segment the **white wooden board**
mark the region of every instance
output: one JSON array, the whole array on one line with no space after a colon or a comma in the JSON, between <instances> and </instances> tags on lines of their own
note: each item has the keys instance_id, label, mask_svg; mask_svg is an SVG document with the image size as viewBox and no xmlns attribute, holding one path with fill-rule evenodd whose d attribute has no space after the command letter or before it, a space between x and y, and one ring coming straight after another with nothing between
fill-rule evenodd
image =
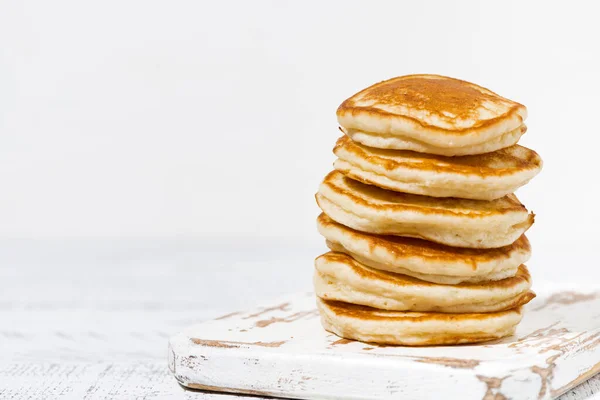
<instances>
[{"instance_id":1,"label":"white wooden board","mask_svg":"<svg viewBox=\"0 0 600 400\"><path fill-rule=\"evenodd\" d=\"M600 371L600 290L590 292L558 291L541 295L528 305L526 314L515 336L487 344L446 347L382 347L341 339L324 331L320 325L313 294L307 293L293 296L252 311L231 313L194 326L171 338L169 345L169 368L180 383L188 388L260 395L299 398L333 398L356 399L360 398L461 399L546 399L555 398Z\"/></svg>"}]
</instances>

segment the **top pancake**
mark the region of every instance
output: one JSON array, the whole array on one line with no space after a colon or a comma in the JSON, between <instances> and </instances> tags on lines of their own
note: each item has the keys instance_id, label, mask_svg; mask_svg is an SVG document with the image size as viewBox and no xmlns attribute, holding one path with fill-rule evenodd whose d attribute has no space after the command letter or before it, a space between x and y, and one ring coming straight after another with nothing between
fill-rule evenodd
<instances>
[{"instance_id":1,"label":"top pancake","mask_svg":"<svg viewBox=\"0 0 600 400\"><path fill-rule=\"evenodd\" d=\"M445 155L454 155L477 154L492 151L515 144L524 131L521 127L527 115L525 106L500 96L485 88L465 81L437 75L407 75L380 82L354 95L342 103L337 111L338 122L349 136L355 140L372 147L403 149Z\"/></svg>"}]
</instances>

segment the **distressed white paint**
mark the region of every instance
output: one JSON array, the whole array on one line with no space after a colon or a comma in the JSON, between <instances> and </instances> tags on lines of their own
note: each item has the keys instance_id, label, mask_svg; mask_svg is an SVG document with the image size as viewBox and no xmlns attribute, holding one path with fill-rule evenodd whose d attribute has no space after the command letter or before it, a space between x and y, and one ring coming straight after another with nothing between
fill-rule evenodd
<instances>
[{"instance_id":1,"label":"distressed white paint","mask_svg":"<svg viewBox=\"0 0 600 400\"><path fill-rule=\"evenodd\" d=\"M450 398L479 398L499 394L512 399L546 399L555 398L600 369L600 291L586 294L567 291L542 295L528 306L526 315L515 336L489 344L441 347L379 347L357 342L344 341L322 329L315 308L313 295L309 293L288 298L259 309L226 316L191 327L171 339L169 357L170 367L178 381L188 387L205 387L209 389L299 398L342 399L374 399L403 397L413 399Z\"/></svg>"}]
</instances>

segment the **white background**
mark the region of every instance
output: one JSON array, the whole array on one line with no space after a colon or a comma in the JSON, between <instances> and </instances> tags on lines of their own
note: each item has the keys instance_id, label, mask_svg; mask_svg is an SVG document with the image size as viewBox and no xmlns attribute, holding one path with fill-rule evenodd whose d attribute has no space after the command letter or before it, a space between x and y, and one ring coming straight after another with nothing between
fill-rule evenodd
<instances>
[{"instance_id":1,"label":"white background","mask_svg":"<svg viewBox=\"0 0 600 400\"><path fill-rule=\"evenodd\" d=\"M436 73L471 80L529 107L528 131L521 143L538 151L545 161L544 171L519 193L521 200L539 216L529 235L534 245L535 272L554 279L562 278L566 266L572 275L597 274L595 264L586 257L596 244L600 212L597 181L598 112L600 87L599 25L593 2L462 2L458 1L370 2L201 1L0 2L0 238L184 238L231 241L232 245L250 240L287 242L304 249L321 243L313 223L318 212L313 196L322 177L331 169L333 144L339 135L334 112L341 101L358 90L377 81L409 73Z\"/></svg>"},{"instance_id":2,"label":"white background","mask_svg":"<svg viewBox=\"0 0 600 400\"><path fill-rule=\"evenodd\" d=\"M0 397L17 398L165 398L207 399L201 392L184 392L166 370L165 351L169 337L193 324L287 293L311 289L312 259L326 248L315 227L315 191L334 160L331 150L339 134L334 111L343 100L368 85L397 75L434 72L473 81L529 107L528 131L521 143L538 151L546 163L543 171L518 196L538 217L528 235L535 249L529 265L541 303L545 286L571 286L581 290L600 281L597 251L600 220L598 173L600 66L600 16L593 1L270 1L20 1L0 0L0 379ZM568 394L565 399L589 399L600 383L600 377Z\"/></svg>"}]
</instances>

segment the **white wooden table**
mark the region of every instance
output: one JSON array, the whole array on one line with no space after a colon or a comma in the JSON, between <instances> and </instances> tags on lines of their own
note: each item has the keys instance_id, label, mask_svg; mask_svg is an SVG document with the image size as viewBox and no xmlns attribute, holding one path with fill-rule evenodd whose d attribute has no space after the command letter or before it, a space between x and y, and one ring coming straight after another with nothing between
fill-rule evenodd
<instances>
[{"instance_id":1,"label":"white wooden table","mask_svg":"<svg viewBox=\"0 0 600 400\"><path fill-rule=\"evenodd\" d=\"M324 248L297 244L255 242L236 243L182 240L109 241L73 240L64 242L24 240L0 242L0 399L47 399L62 398L85 399L181 399L232 398L236 396L187 391L177 384L167 370L166 352L168 338L185 327L231 310L248 308L252 305L287 293L311 290L312 259ZM561 400L600 399L600 375L564 395Z\"/></svg>"}]
</instances>

